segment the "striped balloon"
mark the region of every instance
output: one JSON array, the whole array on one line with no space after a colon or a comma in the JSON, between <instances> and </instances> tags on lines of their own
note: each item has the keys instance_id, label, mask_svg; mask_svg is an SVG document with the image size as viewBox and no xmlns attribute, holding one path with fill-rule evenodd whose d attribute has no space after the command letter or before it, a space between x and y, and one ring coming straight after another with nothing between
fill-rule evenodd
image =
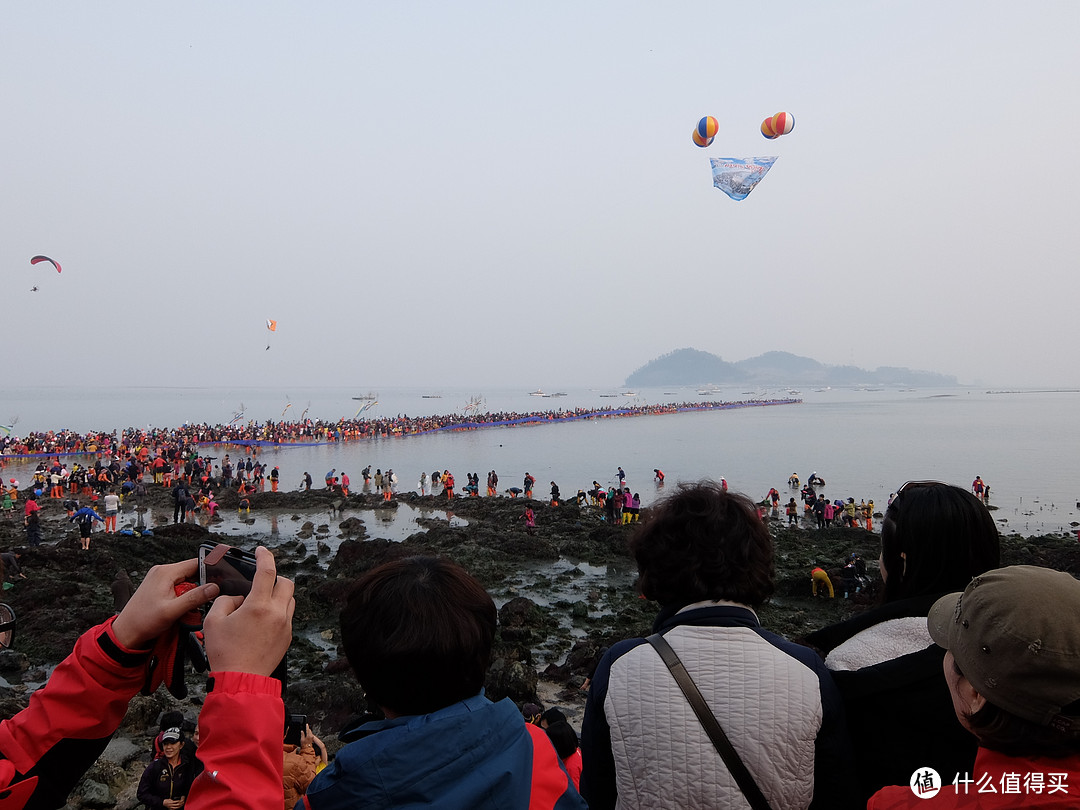
<instances>
[{"instance_id":1,"label":"striped balloon","mask_svg":"<svg viewBox=\"0 0 1080 810\"><path fill-rule=\"evenodd\" d=\"M793 130L795 123L793 115L787 112L778 112L771 118L772 129L776 135L784 135L788 134Z\"/></svg>"},{"instance_id":2,"label":"striped balloon","mask_svg":"<svg viewBox=\"0 0 1080 810\"><path fill-rule=\"evenodd\" d=\"M713 141L713 137L703 138L701 137L697 129L692 131L692 138L694 143L699 147L708 147Z\"/></svg>"},{"instance_id":3,"label":"striped balloon","mask_svg":"<svg viewBox=\"0 0 1080 810\"><path fill-rule=\"evenodd\" d=\"M696 131L702 140L710 140L718 133L718 122L713 116L704 116L698 123Z\"/></svg>"},{"instance_id":4,"label":"striped balloon","mask_svg":"<svg viewBox=\"0 0 1080 810\"><path fill-rule=\"evenodd\" d=\"M772 140L780 136L773 130L773 117L768 117L762 123L760 129L762 135L766 138Z\"/></svg>"}]
</instances>

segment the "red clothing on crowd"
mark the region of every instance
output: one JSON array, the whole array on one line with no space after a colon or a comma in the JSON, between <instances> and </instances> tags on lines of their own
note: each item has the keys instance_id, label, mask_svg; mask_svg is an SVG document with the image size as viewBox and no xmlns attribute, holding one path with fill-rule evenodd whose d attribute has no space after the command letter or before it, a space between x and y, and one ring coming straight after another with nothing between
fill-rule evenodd
<instances>
[{"instance_id":1,"label":"red clothing on crowd","mask_svg":"<svg viewBox=\"0 0 1080 810\"><path fill-rule=\"evenodd\" d=\"M564 765L572 783L576 789L580 790L580 780L582 769L582 758L580 748L563 761Z\"/></svg>"},{"instance_id":2,"label":"red clothing on crowd","mask_svg":"<svg viewBox=\"0 0 1080 810\"><path fill-rule=\"evenodd\" d=\"M939 774L943 783L938 793L930 798L921 798L908 786L895 786L883 788L873 795L867 805L867 810L933 810L939 808L981 810L995 810L1007 808L1021 808L1025 810L1071 808L1080 807L1080 754L1058 759L1042 757L1010 757L991 749L978 748L973 772L969 774Z\"/></svg>"},{"instance_id":3,"label":"red clothing on crowd","mask_svg":"<svg viewBox=\"0 0 1080 810\"><path fill-rule=\"evenodd\" d=\"M56 667L45 686L32 694L28 707L0 725L0 790L0 810L21 810L33 795L34 806L63 807L71 790L104 749L126 713L129 701L143 685L150 650L134 651L120 646L112 631L113 618L81 635L70 655Z\"/></svg>"},{"instance_id":4,"label":"red clothing on crowd","mask_svg":"<svg viewBox=\"0 0 1080 810\"><path fill-rule=\"evenodd\" d=\"M233 672L211 672L212 686L200 715L200 742L198 755L204 766L203 772L195 779L184 810L202 810L227 807L231 810L266 810L283 805L283 759L280 739L284 725L284 706L281 696L281 681L265 676Z\"/></svg>"}]
</instances>

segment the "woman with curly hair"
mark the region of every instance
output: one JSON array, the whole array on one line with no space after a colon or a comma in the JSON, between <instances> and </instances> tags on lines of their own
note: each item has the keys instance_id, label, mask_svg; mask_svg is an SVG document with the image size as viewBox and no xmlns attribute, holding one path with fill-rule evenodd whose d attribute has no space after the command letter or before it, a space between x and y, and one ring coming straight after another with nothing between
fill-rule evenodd
<instances>
[{"instance_id":1,"label":"woman with curly hair","mask_svg":"<svg viewBox=\"0 0 1080 810\"><path fill-rule=\"evenodd\" d=\"M773 542L752 501L713 482L680 485L676 492L652 507L632 540L642 595L661 606L653 628L674 650L772 808L851 807L850 750L843 725L840 698L824 665L810 649L791 643L763 629L755 612L774 592ZM582 730L582 793L591 808L707 808L747 806L737 784L651 640L635 638L615 644L603 657L592 680Z\"/></svg>"}]
</instances>

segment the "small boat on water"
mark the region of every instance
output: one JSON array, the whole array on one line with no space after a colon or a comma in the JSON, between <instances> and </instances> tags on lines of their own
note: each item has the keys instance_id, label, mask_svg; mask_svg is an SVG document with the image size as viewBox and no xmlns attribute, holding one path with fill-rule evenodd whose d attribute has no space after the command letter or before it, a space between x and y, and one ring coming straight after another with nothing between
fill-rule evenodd
<instances>
[{"instance_id":1,"label":"small boat on water","mask_svg":"<svg viewBox=\"0 0 1080 810\"><path fill-rule=\"evenodd\" d=\"M634 397L638 396L638 393L634 391L624 391L621 395L628 397Z\"/></svg>"},{"instance_id":2,"label":"small boat on water","mask_svg":"<svg viewBox=\"0 0 1080 810\"><path fill-rule=\"evenodd\" d=\"M428 394L426 395L422 395L422 398L427 399L438 399L442 398L442 394Z\"/></svg>"},{"instance_id":3,"label":"small boat on water","mask_svg":"<svg viewBox=\"0 0 1080 810\"><path fill-rule=\"evenodd\" d=\"M537 396L541 397L546 396L542 389L538 388L538 389L534 391L529 393L530 396Z\"/></svg>"},{"instance_id":4,"label":"small boat on water","mask_svg":"<svg viewBox=\"0 0 1080 810\"><path fill-rule=\"evenodd\" d=\"M557 393L545 394L542 395L546 398L555 398L568 396L566 392L555 392Z\"/></svg>"},{"instance_id":5,"label":"small boat on water","mask_svg":"<svg viewBox=\"0 0 1080 810\"><path fill-rule=\"evenodd\" d=\"M353 400L362 401L369 401L378 399L378 395L372 392L368 392L367 394L359 396L352 397Z\"/></svg>"}]
</instances>

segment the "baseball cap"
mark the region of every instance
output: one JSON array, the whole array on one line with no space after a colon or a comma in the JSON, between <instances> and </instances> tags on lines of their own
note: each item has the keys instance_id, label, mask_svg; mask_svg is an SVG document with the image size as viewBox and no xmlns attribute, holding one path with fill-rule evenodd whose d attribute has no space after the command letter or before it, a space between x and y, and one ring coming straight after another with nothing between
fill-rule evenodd
<instances>
[{"instance_id":1,"label":"baseball cap","mask_svg":"<svg viewBox=\"0 0 1080 810\"><path fill-rule=\"evenodd\" d=\"M1070 705L1080 699L1080 622L1080 582L1069 574L1035 566L1013 566L989 571L973 579L963 593L953 593L938 599L927 616L928 630L935 643L951 652L964 676L989 702L1010 713L1035 723L1063 730L1080 729L1080 709Z\"/></svg>"},{"instance_id":2,"label":"baseball cap","mask_svg":"<svg viewBox=\"0 0 1080 810\"><path fill-rule=\"evenodd\" d=\"M180 728L176 727L172 727L165 730L162 734L162 743L171 742L176 742L182 739L182 734Z\"/></svg>"}]
</instances>

